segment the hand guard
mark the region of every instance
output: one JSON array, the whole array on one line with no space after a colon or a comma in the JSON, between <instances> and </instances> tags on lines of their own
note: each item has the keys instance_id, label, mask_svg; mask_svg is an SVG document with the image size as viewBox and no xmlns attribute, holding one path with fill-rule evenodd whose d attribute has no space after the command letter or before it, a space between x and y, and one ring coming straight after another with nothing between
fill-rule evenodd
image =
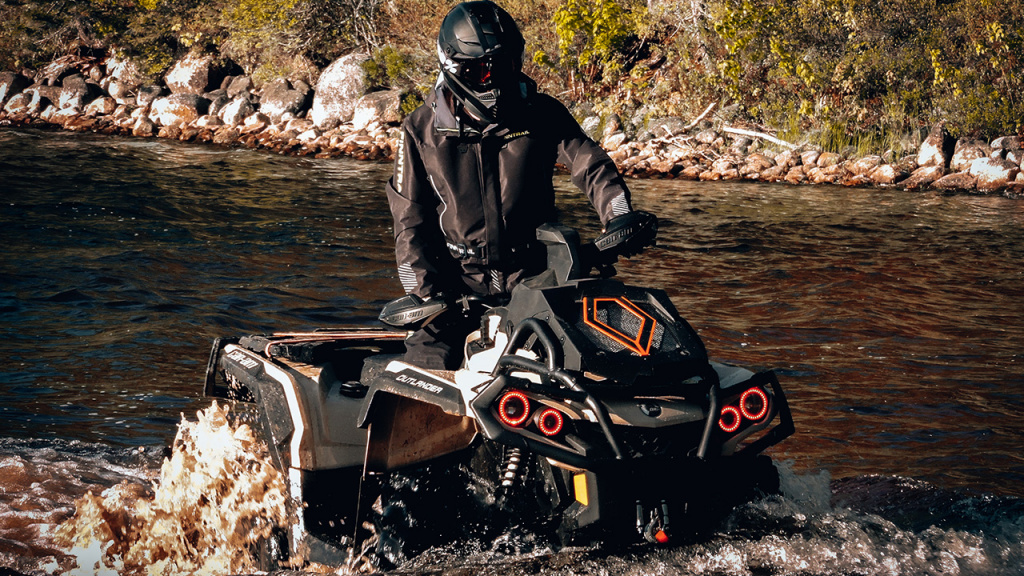
<instances>
[{"instance_id":1,"label":"hand guard","mask_svg":"<svg viewBox=\"0 0 1024 576\"><path fill-rule=\"evenodd\" d=\"M592 241L601 253L609 253L629 257L640 253L646 247L655 245L657 232L657 216L645 211L633 211L611 219L604 233Z\"/></svg>"}]
</instances>

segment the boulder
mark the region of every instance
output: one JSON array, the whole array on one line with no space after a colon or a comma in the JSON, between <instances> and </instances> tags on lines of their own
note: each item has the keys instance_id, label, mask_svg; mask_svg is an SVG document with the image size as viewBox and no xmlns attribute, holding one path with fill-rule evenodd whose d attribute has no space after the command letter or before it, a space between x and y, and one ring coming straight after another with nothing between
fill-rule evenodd
<instances>
[{"instance_id":1,"label":"boulder","mask_svg":"<svg viewBox=\"0 0 1024 576\"><path fill-rule=\"evenodd\" d=\"M246 118L254 113L255 109L246 97L237 97L224 106L219 112L219 116L224 123L231 126L237 126L242 124Z\"/></svg>"},{"instance_id":2,"label":"boulder","mask_svg":"<svg viewBox=\"0 0 1024 576\"><path fill-rule=\"evenodd\" d=\"M824 152L819 155L816 163L818 167L825 168L841 164L844 160L843 156L837 153L831 152Z\"/></svg>"},{"instance_id":3,"label":"boulder","mask_svg":"<svg viewBox=\"0 0 1024 576\"><path fill-rule=\"evenodd\" d=\"M695 140L699 143L709 145L713 144L719 139L719 134L715 130L711 129L707 129L700 132L695 136Z\"/></svg>"},{"instance_id":4,"label":"boulder","mask_svg":"<svg viewBox=\"0 0 1024 576\"><path fill-rule=\"evenodd\" d=\"M950 171L957 172L967 171L974 160L981 158L988 157L991 152L991 149L986 142L979 140L968 140L962 139L957 141L954 153L950 161Z\"/></svg>"},{"instance_id":5,"label":"boulder","mask_svg":"<svg viewBox=\"0 0 1024 576\"><path fill-rule=\"evenodd\" d=\"M145 117L142 117L137 119L132 128L132 133L134 136L147 137L152 137L156 132L156 126L152 121Z\"/></svg>"},{"instance_id":6,"label":"boulder","mask_svg":"<svg viewBox=\"0 0 1024 576\"><path fill-rule=\"evenodd\" d=\"M587 136L592 139L596 139L600 128L601 121L599 116L586 116L580 124L582 129Z\"/></svg>"},{"instance_id":7,"label":"boulder","mask_svg":"<svg viewBox=\"0 0 1024 576\"><path fill-rule=\"evenodd\" d=\"M162 126L171 126L191 123L197 120L201 116L205 115L209 106L209 101L201 96L189 93L179 93L159 98L153 102L149 117Z\"/></svg>"},{"instance_id":8,"label":"boulder","mask_svg":"<svg viewBox=\"0 0 1024 576\"><path fill-rule=\"evenodd\" d=\"M357 100L366 93L369 84L366 79L362 64L370 58L367 54L356 53L341 57L328 66L321 75L317 83L311 109L311 118L316 126L323 128L350 121L353 117Z\"/></svg>"},{"instance_id":9,"label":"boulder","mask_svg":"<svg viewBox=\"0 0 1024 576\"><path fill-rule=\"evenodd\" d=\"M307 109L309 100L309 91L308 86L293 87L287 79L277 79L264 86L260 102L260 111L268 116L272 122L278 122L287 117L296 117Z\"/></svg>"},{"instance_id":10,"label":"boulder","mask_svg":"<svg viewBox=\"0 0 1024 576\"><path fill-rule=\"evenodd\" d=\"M971 164L968 173L977 180L976 187L979 191L992 191L1004 188L1010 183L1014 181L1020 171L1019 167L1011 162L1005 160L986 157L974 160Z\"/></svg>"},{"instance_id":11,"label":"boulder","mask_svg":"<svg viewBox=\"0 0 1024 576\"><path fill-rule=\"evenodd\" d=\"M666 117L662 118L652 119L648 124L647 129L655 138L671 138L685 132L686 123L680 117Z\"/></svg>"},{"instance_id":12,"label":"boulder","mask_svg":"<svg viewBox=\"0 0 1024 576\"><path fill-rule=\"evenodd\" d=\"M141 107L149 107L157 99L165 95L166 91L163 87L152 85L150 86L144 86L138 89L138 92L136 98L136 104Z\"/></svg>"},{"instance_id":13,"label":"boulder","mask_svg":"<svg viewBox=\"0 0 1024 576\"><path fill-rule=\"evenodd\" d=\"M909 190L919 189L927 186L933 183L945 175L945 168L941 165L930 165L921 167L916 170L905 180L900 184L905 188Z\"/></svg>"},{"instance_id":14,"label":"boulder","mask_svg":"<svg viewBox=\"0 0 1024 576\"><path fill-rule=\"evenodd\" d=\"M85 107L84 114L93 116L102 115L112 115L117 108L117 104L115 100L107 95L93 100Z\"/></svg>"},{"instance_id":15,"label":"boulder","mask_svg":"<svg viewBox=\"0 0 1024 576\"><path fill-rule=\"evenodd\" d=\"M220 110L231 100L227 95L226 89L219 89L204 94L203 97L210 101L210 103L207 114L217 115Z\"/></svg>"},{"instance_id":16,"label":"boulder","mask_svg":"<svg viewBox=\"0 0 1024 576\"><path fill-rule=\"evenodd\" d=\"M242 97L248 98L251 94L254 87L252 79L248 76L235 76L230 79L225 88L230 99L234 99Z\"/></svg>"},{"instance_id":17,"label":"boulder","mask_svg":"<svg viewBox=\"0 0 1024 576\"><path fill-rule=\"evenodd\" d=\"M870 155L851 162L847 163L847 169L855 176L867 176L883 163L880 156L876 155Z\"/></svg>"},{"instance_id":18,"label":"boulder","mask_svg":"<svg viewBox=\"0 0 1024 576\"><path fill-rule=\"evenodd\" d=\"M16 72L5 71L0 73L0 107L7 103L8 100L15 95L22 92L26 88L31 85L31 81L28 77Z\"/></svg>"},{"instance_id":19,"label":"boulder","mask_svg":"<svg viewBox=\"0 0 1024 576\"><path fill-rule=\"evenodd\" d=\"M400 123L402 119L401 108L402 91L398 90L385 90L367 94L360 98L355 106L352 122L355 129L363 129L373 122L381 124L393 124Z\"/></svg>"},{"instance_id":20,"label":"boulder","mask_svg":"<svg viewBox=\"0 0 1024 576\"><path fill-rule=\"evenodd\" d=\"M993 149L1010 150L1022 150L1022 138L1018 136L1003 136L992 141L991 146Z\"/></svg>"},{"instance_id":21,"label":"boulder","mask_svg":"<svg viewBox=\"0 0 1024 576\"><path fill-rule=\"evenodd\" d=\"M4 107L4 111L10 114L18 114L37 115L51 105L51 102L40 90L29 88L10 98Z\"/></svg>"},{"instance_id":22,"label":"boulder","mask_svg":"<svg viewBox=\"0 0 1024 576\"><path fill-rule=\"evenodd\" d=\"M205 54L189 54L177 62L171 69L165 77L165 82L172 93L202 94L210 90L219 88L222 81L226 74L225 67L216 63L213 55Z\"/></svg>"},{"instance_id":23,"label":"boulder","mask_svg":"<svg viewBox=\"0 0 1024 576\"><path fill-rule=\"evenodd\" d=\"M933 127L926 139L920 146L917 158L917 162L920 167L931 166L937 166L948 167L953 150L955 142L945 129L944 123L940 123Z\"/></svg>"},{"instance_id":24,"label":"boulder","mask_svg":"<svg viewBox=\"0 0 1024 576\"><path fill-rule=\"evenodd\" d=\"M882 164L867 174L871 181L877 184L888 185L894 184L908 177L908 173L901 170L896 166L892 164Z\"/></svg>"},{"instance_id":25,"label":"boulder","mask_svg":"<svg viewBox=\"0 0 1024 576\"><path fill-rule=\"evenodd\" d=\"M820 152L815 150L808 150L800 153L801 163L806 166L813 166L817 165L817 162L820 157Z\"/></svg>"},{"instance_id":26,"label":"boulder","mask_svg":"<svg viewBox=\"0 0 1024 576\"><path fill-rule=\"evenodd\" d=\"M134 89L143 84L144 79L135 61L129 59L116 56L110 56L106 62L106 73L108 77L115 79L128 86Z\"/></svg>"},{"instance_id":27,"label":"boulder","mask_svg":"<svg viewBox=\"0 0 1024 576\"><path fill-rule=\"evenodd\" d=\"M41 69L36 76L37 82L50 86L58 86L65 77L75 73L86 64L92 62L75 55L66 55L51 62Z\"/></svg>"},{"instance_id":28,"label":"boulder","mask_svg":"<svg viewBox=\"0 0 1024 576\"><path fill-rule=\"evenodd\" d=\"M615 150L624 144L627 138L625 133L621 132L617 132L605 137L601 144L602 147L606 150Z\"/></svg>"},{"instance_id":29,"label":"boulder","mask_svg":"<svg viewBox=\"0 0 1024 576\"><path fill-rule=\"evenodd\" d=\"M976 182L976 178L965 172L959 172L957 173L949 174L939 179L932 183L932 187L942 190L970 190L975 188Z\"/></svg>"},{"instance_id":30,"label":"boulder","mask_svg":"<svg viewBox=\"0 0 1024 576\"><path fill-rule=\"evenodd\" d=\"M103 90L95 82L87 81L85 77L79 74L74 74L65 78L56 103L59 109L71 108L78 110L82 110L86 105L104 94Z\"/></svg>"},{"instance_id":31,"label":"boulder","mask_svg":"<svg viewBox=\"0 0 1024 576\"><path fill-rule=\"evenodd\" d=\"M136 87L117 79L111 79L107 85L107 93L120 104L124 104L135 103L132 98L133 92Z\"/></svg>"}]
</instances>

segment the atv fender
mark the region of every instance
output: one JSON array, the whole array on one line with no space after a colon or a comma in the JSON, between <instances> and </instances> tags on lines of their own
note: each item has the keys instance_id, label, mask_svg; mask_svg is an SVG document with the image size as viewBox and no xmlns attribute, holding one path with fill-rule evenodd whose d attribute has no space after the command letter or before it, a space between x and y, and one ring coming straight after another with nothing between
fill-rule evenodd
<instances>
[{"instance_id":1,"label":"atv fender","mask_svg":"<svg viewBox=\"0 0 1024 576\"><path fill-rule=\"evenodd\" d=\"M366 455L366 471L384 472L427 461L468 448L479 433L474 419L467 416L461 392L454 382L446 378L450 373L424 370L397 360L389 361L383 370L368 361L362 381L369 387L357 424L370 430Z\"/></svg>"}]
</instances>

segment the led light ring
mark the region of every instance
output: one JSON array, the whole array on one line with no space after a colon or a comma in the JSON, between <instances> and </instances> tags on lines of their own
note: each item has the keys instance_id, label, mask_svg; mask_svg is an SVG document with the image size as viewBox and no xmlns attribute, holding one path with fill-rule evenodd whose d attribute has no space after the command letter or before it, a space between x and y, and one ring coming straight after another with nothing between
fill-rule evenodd
<instances>
[{"instance_id":1,"label":"led light ring","mask_svg":"<svg viewBox=\"0 0 1024 576\"><path fill-rule=\"evenodd\" d=\"M740 426L742 420L740 412L735 406L726 406L721 411L721 416L719 420L719 426L724 432L729 433L735 432ZM733 423L730 425L726 425L725 420L725 416L727 413L732 415L733 419Z\"/></svg>"},{"instance_id":2,"label":"led light ring","mask_svg":"<svg viewBox=\"0 0 1024 576\"><path fill-rule=\"evenodd\" d=\"M538 414L535 421L538 428L541 432L547 436L554 436L560 433L564 424L564 417L559 411L552 408L547 408ZM546 424L546 420L550 417L554 417L556 421L555 425L550 427Z\"/></svg>"},{"instance_id":3,"label":"led light ring","mask_svg":"<svg viewBox=\"0 0 1024 576\"><path fill-rule=\"evenodd\" d=\"M742 394L739 405L742 415L747 419L755 422L765 417L769 410L769 404L767 395L760 387L755 387L749 389ZM761 401L761 409L756 413L749 413L747 407L747 400L751 394L758 396Z\"/></svg>"},{"instance_id":4,"label":"led light ring","mask_svg":"<svg viewBox=\"0 0 1024 576\"><path fill-rule=\"evenodd\" d=\"M518 427L525 423L529 417L530 411L530 405L528 397L521 392L513 390L505 393L502 397L499 403L499 415L501 420L506 424L513 427ZM523 404L523 413L520 418L513 419L507 414L505 410L507 403L511 399L518 399Z\"/></svg>"}]
</instances>

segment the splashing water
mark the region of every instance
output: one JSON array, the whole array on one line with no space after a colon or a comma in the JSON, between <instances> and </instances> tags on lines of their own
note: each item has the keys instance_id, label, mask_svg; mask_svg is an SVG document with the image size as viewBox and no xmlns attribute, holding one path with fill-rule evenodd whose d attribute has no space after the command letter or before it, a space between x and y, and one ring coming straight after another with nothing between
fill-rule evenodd
<instances>
[{"instance_id":1,"label":"splashing water","mask_svg":"<svg viewBox=\"0 0 1024 576\"><path fill-rule=\"evenodd\" d=\"M150 490L139 484L123 482L96 495L90 493L76 502L76 514L55 533L55 541L69 550L79 566L71 574L227 574L251 572L255 569L250 551L255 543L270 536L274 528L289 525L293 516L284 476L269 463L264 447L246 424L233 424L229 418L229 407L214 404L197 413L198 421L192 422L182 419L174 442L172 455L163 462L159 477Z\"/></svg>"}]
</instances>

